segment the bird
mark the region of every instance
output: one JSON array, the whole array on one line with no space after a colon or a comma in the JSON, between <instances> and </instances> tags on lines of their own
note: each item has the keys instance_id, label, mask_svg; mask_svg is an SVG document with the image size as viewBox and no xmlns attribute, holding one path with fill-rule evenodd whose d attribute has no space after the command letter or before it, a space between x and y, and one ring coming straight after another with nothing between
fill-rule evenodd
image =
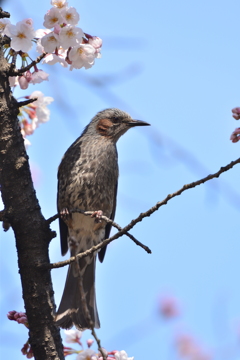
<instances>
[{"instance_id":1,"label":"bird","mask_svg":"<svg viewBox=\"0 0 240 360\"><path fill-rule=\"evenodd\" d=\"M71 256L75 256L108 238L111 230L111 224L99 219L102 214L114 221L115 214L119 171L118 166L118 156L116 144L120 137L132 127L151 125L144 121L134 119L127 113L116 108L111 108L99 111L85 128L81 135L68 149L64 155L58 169L58 182L57 205L59 216L59 223L62 255L66 254L69 248ZM97 252L78 260L78 267L74 261L69 266L66 281L61 301L55 317L56 325L68 330L74 325L78 330L101 327L97 309L95 289L95 272ZM82 285L85 297L85 302L91 321L91 325L84 309L81 297L78 277L79 271L82 279ZM71 209L78 209L82 211L94 211L94 216L90 217L76 212L71 213ZM106 245L98 253L99 261L103 262L106 250Z\"/></svg>"}]
</instances>

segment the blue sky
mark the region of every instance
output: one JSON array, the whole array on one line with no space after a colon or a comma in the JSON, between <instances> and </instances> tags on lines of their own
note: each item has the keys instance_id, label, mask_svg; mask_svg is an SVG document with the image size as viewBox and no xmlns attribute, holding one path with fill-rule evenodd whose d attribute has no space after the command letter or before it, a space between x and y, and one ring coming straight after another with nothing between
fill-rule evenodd
<instances>
[{"instance_id":1,"label":"blue sky","mask_svg":"<svg viewBox=\"0 0 240 360\"><path fill-rule=\"evenodd\" d=\"M51 120L42 126L29 139L32 144L28 151L32 167L37 174L36 190L44 216L48 218L56 213L57 168L65 151L81 132L83 128L98 111L110 107L118 107L130 113L132 117L149 122L151 127L133 129L120 139L118 145L120 174L116 222L122 226L185 184L200 179L239 157L239 144L232 144L228 137L239 124L231 117L231 108L240 105L238 80L239 74L239 1L164 1L150 0L147 4L134 1L72 2L68 4L76 7L80 14L80 27L86 32L103 38L102 59L97 60L93 69L68 71L57 65L53 67L45 65L39 67L50 73L50 81L33 86L24 92L19 90L15 92L16 97L26 95L37 89L56 100L50 105ZM153 250L150 256L124 236L109 246L104 263L97 265L97 299L102 328L97 333L107 350L124 349L137 360L146 359L177 359L174 344L178 332L190 333L214 359L239 359L240 300L239 281L240 266L239 216L240 202L239 179L239 164L218 179L185 192L139 224L130 232ZM7 233L0 232L1 244L1 352L4 358L22 359L20 350L27 337L27 331L21 326L6 319L8 310L24 310L13 234L11 230ZM22 1L5 3L4 9L11 12L13 23L32 16L36 28L42 28L43 16L50 7L50 1ZM182 314L172 322L164 322L158 312L159 296L167 294L176 297ZM52 271L56 303L60 301L67 268ZM51 262L62 260L58 237L50 245ZM51 227L58 232L57 221Z\"/></svg>"}]
</instances>

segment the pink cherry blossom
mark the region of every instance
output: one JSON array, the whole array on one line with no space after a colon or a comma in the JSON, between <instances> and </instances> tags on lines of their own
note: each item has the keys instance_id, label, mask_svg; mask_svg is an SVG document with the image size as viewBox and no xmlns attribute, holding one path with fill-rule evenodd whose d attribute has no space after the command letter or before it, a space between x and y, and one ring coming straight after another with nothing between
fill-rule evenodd
<instances>
[{"instance_id":1,"label":"pink cherry blossom","mask_svg":"<svg viewBox=\"0 0 240 360\"><path fill-rule=\"evenodd\" d=\"M234 143L238 142L240 139L240 128L236 128L231 135L230 140Z\"/></svg>"},{"instance_id":2,"label":"pink cherry blossom","mask_svg":"<svg viewBox=\"0 0 240 360\"><path fill-rule=\"evenodd\" d=\"M87 342L87 346L90 348L94 342L94 340L92 339L88 339Z\"/></svg>"},{"instance_id":3,"label":"pink cherry blossom","mask_svg":"<svg viewBox=\"0 0 240 360\"><path fill-rule=\"evenodd\" d=\"M161 314L163 318L168 319L174 318L178 316L179 314L179 309L178 304L175 298L170 296L164 296L166 297L162 297L159 302L159 306L160 314Z\"/></svg>"},{"instance_id":4,"label":"pink cherry blossom","mask_svg":"<svg viewBox=\"0 0 240 360\"><path fill-rule=\"evenodd\" d=\"M240 107L237 107L233 109L232 110L233 115L232 116L237 120L239 120L240 118Z\"/></svg>"},{"instance_id":5,"label":"pink cherry blossom","mask_svg":"<svg viewBox=\"0 0 240 360\"><path fill-rule=\"evenodd\" d=\"M36 69L32 74L32 77L30 83L34 84L38 83L42 83L41 82L46 80L48 81L49 74L40 69Z\"/></svg>"}]
</instances>

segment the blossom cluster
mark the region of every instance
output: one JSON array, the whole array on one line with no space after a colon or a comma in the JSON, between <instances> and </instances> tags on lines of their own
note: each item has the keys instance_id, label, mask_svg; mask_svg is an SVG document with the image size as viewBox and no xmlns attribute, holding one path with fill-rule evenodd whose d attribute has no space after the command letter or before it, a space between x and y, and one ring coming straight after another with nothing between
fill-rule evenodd
<instances>
[{"instance_id":1,"label":"blossom cluster","mask_svg":"<svg viewBox=\"0 0 240 360\"><path fill-rule=\"evenodd\" d=\"M28 53L31 49L34 42L36 43L36 51L45 55L43 62L52 65L58 62L64 67L70 66L70 70L75 68L79 69L83 67L87 69L93 66L95 59L101 57L101 52L102 40L98 37L84 33L82 29L77 26L80 18L79 14L74 7L68 7L67 0L52 0L51 3L54 6L45 14L43 24L46 29L39 29L35 31L33 25L33 20L29 18L18 22L15 26L7 19L0 19L0 35L6 35L11 39L10 44L10 50L7 57L13 56L16 53L11 53L11 49L18 53L24 61L28 57ZM25 79L19 82L19 84L23 83L23 90L28 82L34 84L47 79L47 75L39 72L35 65L35 72L24 74Z\"/></svg>"},{"instance_id":2,"label":"blossom cluster","mask_svg":"<svg viewBox=\"0 0 240 360\"><path fill-rule=\"evenodd\" d=\"M44 17L44 22L43 24L48 30L38 30L37 35L39 38L37 45L37 51L41 53L45 52L49 54L44 57L43 63L53 64L59 62L62 66L67 67L70 63L70 70L75 69L73 68L79 69L83 67L86 69L90 68L94 64L95 58L100 58L101 54L100 52L102 44L102 40L98 37L85 34L81 28L77 26L79 21L80 17L77 11L74 7L68 7L68 4L66 0L52 0L51 2L53 6L46 14Z\"/></svg>"},{"instance_id":3,"label":"blossom cluster","mask_svg":"<svg viewBox=\"0 0 240 360\"><path fill-rule=\"evenodd\" d=\"M94 340L90 339L87 340L87 346L88 348L84 350L82 342L81 343L82 332L76 329L74 330L65 330L66 339L64 340L68 343L76 343L83 348L80 350L76 350L70 347L64 346L64 356L75 354L77 354L76 360L103 360L102 354L98 353L91 349L90 349L94 342ZM115 351L108 352L102 348L101 350L105 355L107 360L134 360L134 357L128 357L127 353L123 350L119 351L113 350ZM14 311L9 311L7 315L9 320L13 320L28 327L28 322L27 318L26 313ZM31 346L28 341L27 341L21 350L23 355L26 355L27 358L32 358L33 354Z\"/></svg>"},{"instance_id":4,"label":"blossom cluster","mask_svg":"<svg viewBox=\"0 0 240 360\"><path fill-rule=\"evenodd\" d=\"M33 99L37 98L37 100L27 105L20 108L19 119L21 130L24 139L25 147L32 145L26 137L33 134L36 129L40 124L45 123L49 120L50 116L50 112L47 107L54 99L51 97L46 97L42 92L38 91L34 91L30 96L25 96L26 99Z\"/></svg>"},{"instance_id":5,"label":"blossom cluster","mask_svg":"<svg viewBox=\"0 0 240 360\"><path fill-rule=\"evenodd\" d=\"M83 345L81 341L82 333L81 331L77 330L65 330L66 339L64 340L68 343L76 343L82 346L82 350L76 350L70 347L64 347L64 354L65 356L73 354L77 354L76 360L103 360L102 354L98 353L91 349L90 348L94 342L92 339L87 340L87 343L88 349L83 350ZM114 351L108 352L104 349L102 347L102 351L105 355L107 360L134 360L134 357L128 357L127 353L123 350L119 351Z\"/></svg>"}]
</instances>

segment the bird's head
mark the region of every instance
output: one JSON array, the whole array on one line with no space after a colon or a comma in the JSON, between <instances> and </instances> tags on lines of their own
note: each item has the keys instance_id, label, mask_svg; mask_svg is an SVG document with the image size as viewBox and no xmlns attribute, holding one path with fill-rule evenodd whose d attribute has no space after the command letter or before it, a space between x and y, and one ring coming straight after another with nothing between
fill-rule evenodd
<instances>
[{"instance_id":1,"label":"bird's head","mask_svg":"<svg viewBox=\"0 0 240 360\"><path fill-rule=\"evenodd\" d=\"M100 135L109 139L115 142L129 129L136 126L146 126L151 125L146 122L132 119L130 115L123 111L116 108L109 108L111 109L106 109L102 111L98 112L89 125L92 131L96 131Z\"/></svg>"}]
</instances>

